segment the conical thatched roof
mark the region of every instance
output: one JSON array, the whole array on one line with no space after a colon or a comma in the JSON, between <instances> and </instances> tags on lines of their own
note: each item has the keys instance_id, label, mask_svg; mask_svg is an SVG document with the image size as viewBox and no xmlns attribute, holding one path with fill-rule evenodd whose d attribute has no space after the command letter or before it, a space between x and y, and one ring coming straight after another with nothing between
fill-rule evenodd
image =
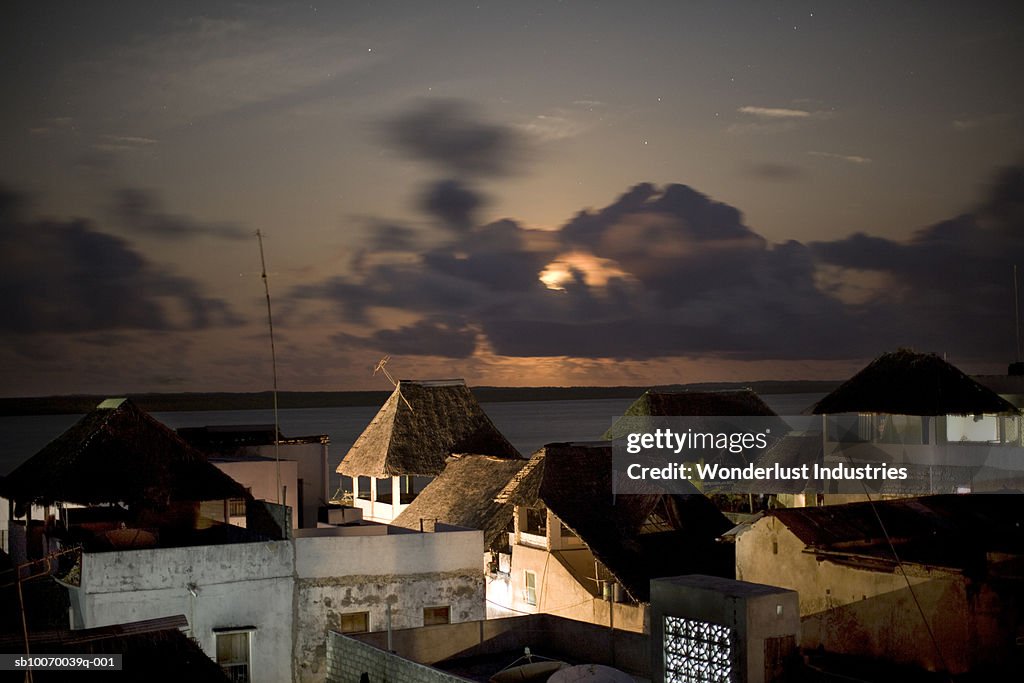
<instances>
[{"instance_id":1,"label":"conical thatched roof","mask_svg":"<svg viewBox=\"0 0 1024 683\"><path fill-rule=\"evenodd\" d=\"M438 475L444 468L449 455L469 453L516 459L521 459L521 455L496 428L462 380L413 381L401 380L392 394L358 438L337 468L338 473L348 476L386 477L400 475Z\"/></svg>"},{"instance_id":2,"label":"conical thatched roof","mask_svg":"<svg viewBox=\"0 0 1024 683\"><path fill-rule=\"evenodd\" d=\"M535 453L527 465L499 497L517 505L534 506L541 503L551 510L565 526L574 532L635 600L649 600L649 581L653 578L693 573L730 575L734 568L729 548L716 543L716 538L733 526L706 497L700 494L687 495L647 494L612 495L612 444L606 442L549 444ZM653 532L644 526L652 516L658 519L663 530Z\"/></svg>"},{"instance_id":3,"label":"conical thatched roof","mask_svg":"<svg viewBox=\"0 0 1024 683\"><path fill-rule=\"evenodd\" d=\"M483 530L485 547L490 547L506 529L512 517L512 505L496 502L497 495L526 464L527 460L478 455L461 455L450 458L443 472L427 486L392 523L398 526L417 529L422 518L449 524Z\"/></svg>"},{"instance_id":4,"label":"conical thatched roof","mask_svg":"<svg viewBox=\"0 0 1024 683\"><path fill-rule=\"evenodd\" d=\"M817 403L811 410L812 414L870 413L937 416L941 415L1020 414L1015 407L997 394L977 382L935 354L916 353L906 348L881 355L859 372Z\"/></svg>"},{"instance_id":5,"label":"conical thatched roof","mask_svg":"<svg viewBox=\"0 0 1024 683\"><path fill-rule=\"evenodd\" d=\"M19 503L50 504L60 502L88 505L124 502L129 505L158 506L173 501L200 501L248 497L246 489L208 462L204 456L185 442L172 430L139 409L128 399L107 399L2 480L2 495Z\"/></svg>"},{"instance_id":6,"label":"conical thatched roof","mask_svg":"<svg viewBox=\"0 0 1024 683\"><path fill-rule=\"evenodd\" d=\"M605 432L601 439L611 439L623 437L628 433L638 430L635 418L690 417L709 418L708 429L714 429L716 417L747 417L778 418L777 414L751 389L715 391L685 391L667 392L648 390L623 413L625 420L621 419ZM783 433L789 429L786 423L780 419L771 426L774 433Z\"/></svg>"}]
</instances>

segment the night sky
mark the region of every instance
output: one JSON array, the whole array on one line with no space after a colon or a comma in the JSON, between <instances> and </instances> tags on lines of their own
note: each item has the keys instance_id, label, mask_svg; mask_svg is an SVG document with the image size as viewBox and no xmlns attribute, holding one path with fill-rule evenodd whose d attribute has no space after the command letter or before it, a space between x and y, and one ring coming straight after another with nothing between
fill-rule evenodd
<instances>
[{"instance_id":1,"label":"night sky","mask_svg":"<svg viewBox=\"0 0 1024 683\"><path fill-rule=\"evenodd\" d=\"M256 230L264 234L282 390L387 389L371 368L386 354L396 377L463 377L475 385L577 385L847 377L868 359L900 346L941 353L969 372L1002 372L1015 355L1013 265L1024 263L1024 4L951 2L396 2L282 3L10 2L0 14L0 395L158 391L255 391L270 387L270 355Z\"/></svg>"}]
</instances>

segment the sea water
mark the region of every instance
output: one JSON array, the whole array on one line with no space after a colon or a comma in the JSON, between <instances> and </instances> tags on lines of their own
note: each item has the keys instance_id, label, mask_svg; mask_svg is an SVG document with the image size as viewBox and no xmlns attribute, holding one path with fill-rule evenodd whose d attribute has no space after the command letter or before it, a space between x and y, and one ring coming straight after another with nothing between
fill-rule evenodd
<instances>
[{"instance_id":1,"label":"sea water","mask_svg":"<svg viewBox=\"0 0 1024 683\"><path fill-rule=\"evenodd\" d=\"M547 443L598 440L634 399L586 399L581 400L533 401L485 403L482 407L498 428L524 456L528 456ZM286 438L325 434L331 438L328 453L329 470L332 474L331 491L336 490L341 480L334 470L350 447L378 410L378 406L284 409L279 411L280 429ZM0 417L0 475L7 474L78 420L80 415L43 415L33 416ZM155 412L152 416L172 428L218 425L268 425L274 422L273 410ZM820 398L819 394L769 394L761 397L780 415L797 415Z\"/></svg>"}]
</instances>

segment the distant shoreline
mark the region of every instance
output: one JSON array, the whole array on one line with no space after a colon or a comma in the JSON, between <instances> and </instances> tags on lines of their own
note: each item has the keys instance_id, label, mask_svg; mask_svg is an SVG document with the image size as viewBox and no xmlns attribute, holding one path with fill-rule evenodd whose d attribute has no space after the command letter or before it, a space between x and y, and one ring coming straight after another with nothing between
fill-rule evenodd
<instances>
[{"instance_id":1,"label":"distant shoreline","mask_svg":"<svg viewBox=\"0 0 1024 683\"><path fill-rule=\"evenodd\" d=\"M127 394L139 407L148 412L239 410L272 409L272 393L267 391L251 393L209 392ZM623 386L607 387L504 387L482 386L471 389L481 403L496 402L637 398L650 387ZM110 395L75 395L46 397L0 398L0 416L79 414L89 411ZM384 391L290 392L279 392L279 408L286 409L367 406L380 406L392 392ZM721 390L749 388L760 394L809 393L827 393L839 385L839 381L798 380L794 381L769 380L750 382L717 382L655 387L664 390Z\"/></svg>"}]
</instances>

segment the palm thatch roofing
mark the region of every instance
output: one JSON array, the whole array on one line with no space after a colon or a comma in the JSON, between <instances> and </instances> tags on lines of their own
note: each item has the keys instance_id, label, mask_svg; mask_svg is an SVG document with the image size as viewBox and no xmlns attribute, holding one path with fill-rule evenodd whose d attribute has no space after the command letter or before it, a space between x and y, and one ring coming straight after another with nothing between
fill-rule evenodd
<instances>
[{"instance_id":1,"label":"palm thatch roofing","mask_svg":"<svg viewBox=\"0 0 1024 683\"><path fill-rule=\"evenodd\" d=\"M182 440L175 432L150 416L126 399L108 399L82 417L79 421L18 467L0 482L0 494L23 505L29 503L44 505L60 502L87 505L124 503L130 506L159 507L174 501L202 501L249 497L246 489L207 461L205 456Z\"/></svg>"},{"instance_id":2,"label":"palm thatch roofing","mask_svg":"<svg viewBox=\"0 0 1024 683\"><path fill-rule=\"evenodd\" d=\"M702 494L680 495L657 493L612 496L612 444L608 442L548 444L534 454L528 463L498 497L525 507L546 506L582 541L636 601L649 601L649 581L654 578L695 573L732 577L734 564L731 547L716 542L716 538L734 525Z\"/></svg>"},{"instance_id":3,"label":"palm thatch roofing","mask_svg":"<svg viewBox=\"0 0 1024 683\"><path fill-rule=\"evenodd\" d=\"M919 353L906 349L900 349L880 356L812 407L812 414L869 413L915 415L927 416L993 414L1016 415L1020 412L1010 403L935 354Z\"/></svg>"},{"instance_id":4,"label":"palm thatch roofing","mask_svg":"<svg viewBox=\"0 0 1024 683\"><path fill-rule=\"evenodd\" d=\"M442 473L449 455L471 453L514 459L523 459L519 453L495 426L462 380L411 381L401 379L394 391L358 438L337 468L337 472L347 476L387 477L401 475L433 476Z\"/></svg>"},{"instance_id":5,"label":"palm thatch roofing","mask_svg":"<svg viewBox=\"0 0 1024 683\"><path fill-rule=\"evenodd\" d=\"M774 418L778 415L751 389L714 391L682 391L668 392L648 390L641 396L624 412L623 417L604 433L602 439L620 438L635 430L636 422L628 418L695 417L707 418L726 417L751 417ZM782 433L789 429L780 418L772 430L776 433Z\"/></svg>"},{"instance_id":6,"label":"palm thatch roofing","mask_svg":"<svg viewBox=\"0 0 1024 683\"><path fill-rule=\"evenodd\" d=\"M447 524L483 530L485 548L493 547L512 520L512 506L495 501L498 494L527 463L525 459L512 459L472 454L451 457L442 473L428 485L391 524L414 529L419 528L420 520L436 520Z\"/></svg>"}]
</instances>

